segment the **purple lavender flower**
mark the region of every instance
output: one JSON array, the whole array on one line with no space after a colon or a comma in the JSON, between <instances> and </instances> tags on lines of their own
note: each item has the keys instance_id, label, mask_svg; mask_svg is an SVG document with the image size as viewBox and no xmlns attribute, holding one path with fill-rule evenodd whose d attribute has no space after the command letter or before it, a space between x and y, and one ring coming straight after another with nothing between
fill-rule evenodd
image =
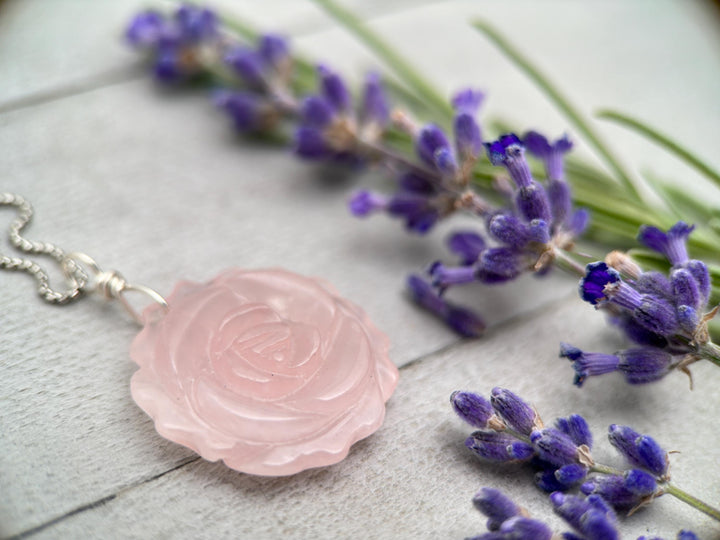
<instances>
[{"instance_id":1,"label":"purple lavender flower","mask_svg":"<svg viewBox=\"0 0 720 540\"><path fill-rule=\"evenodd\" d=\"M624 509L633 508L655 493L657 486L656 478L646 472L635 468L620 475L599 475L581 486L581 491L587 495L595 494L601 497L616 509Z\"/></svg>"},{"instance_id":2,"label":"purple lavender flower","mask_svg":"<svg viewBox=\"0 0 720 540\"><path fill-rule=\"evenodd\" d=\"M180 6L171 18L150 9L140 13L133 18L126 29L125 36L129 44L137 48L145 50L153 58L153 71L157 79L162 82L170 83L194 77L203 71L198 58L198 47L205 43L214 41L218 35L218 19L213 11L187 4Z\"/></svg>"},{"instance_id":3,"label":"purple lavender flower","mask_svg":"<svg viewBox=\"0 0 720 540\"><path fill-rule=\"evenodd\" d=\"M455 94L452 101L456 114L454 121L454 133L457 152L463 161L474 161L480 154L482 147L482 131L475 117L480 106L484 98L484 94L479 91L471 89L465 89Z\"/></svg>"},{"instance_id":4,"label":"purple lavender flower","mask_svg":"<svg viewBox=\"0 0 720 540\"><path fill-rule=\"evenodd\" d=\"M640 325L650 331L663 336L673 335L678 329L678 320L674 307L662 297L651 294L642 294L630 285L622 280L620 274L603 262L597 262L586 265L586 275L580 282L580 294L583 300L595 305L605 302L610 302L629 312Z\"/></svg>"},{"instance_id":5,"label":"purple lavender flower","mask_svg":"<svg viewBox=\"0 0 720 540\"><path fill-rule=\"evenodd\" d=\"M250 92L219 90L213 94L213 100L216 106L226 111L233 121L235 127L240 133L270 131L276 126L280 119L278 112L271 102L259 95Z\"/></svg>"},{"instance_id":6,"label":"purple lavender flower","mask_svg":"<svg viewBox=\"0 0 720 540\"><path fill-rule=\"evenodd\" d=\"M390 106L382 84L380 76L376 73L369 73L366 77L360 114L360 118L363 123L367 125L372 124L380 128L384 128L388 124L390 116Z\"/></svg>"},{"instance_id":7,"label":"purple lavender flower","mask_svg":"<svg viewBox=\"0 0 720 540\"><path fill-rule=\"evenodd\" d=\"M641 227L638 236L638 240L647 247L664 255L673 266L681 264L687 261L688 257L686 243L689 236L694 229L694 225L689 225L681 221L679 221L666 232L652 226L645 225Z\"/></svg>"},{"instance_id":8,"label":"purple lavender flower","mask_svg":"<svg viewBox=\"0 0 720 540\"><path fill-rule=\"evenodd\" d=\"M489 159L493 165L501 165L505 166L516 185L521 188L529 186L534 182L527 162L524 156L524 146L518 137L514 134L510 133L502 136L496 141L489 143L484 143Z\"/></svg>"},{"instance_id":9,"label":"purple lavender flower","mask_svg":"<svg viewBox=\"0 0 720 540\"><path fill-rule=\"evenodd\" d=\"M586 420L581 416L577 414L574 414L566 418L557 418L555 424L556 428L568 435L577 446L585 445L589 448L592 448L593 439L592 434Z\"/></svg>"},{"instance_id":10,"label":"purple lavender flower","mask_svg":"<svg viewBox=\"0 0 720 540\"><path fill-rule=\"evenodd\" d=\"M564 155L573 147L566 135L551 144L544 136L537 132L531 131L524 136L525 146L530 153L543 160L548 179L547 192L553 216L553 227L564 227L571 230L578 226L572 223L572 219L577 219L571 214L572 202L570 188L564 178Z\"/></svg>"},{"instance_id":11,"label":"purple lavender flower","mask_svg":"<svg viewBox=\"0 0 720 540\"><path fill-rule=\"evenodd\" d=\"M153 10L148 10L139 13L132 19L125 31L125 38L130 45L140 48L154 47L160 39L164 24L164 18L162 14Z\"/></svg>"},{"instance_id":12,"label":"purple lavender flower","mask_svg":"<svg viewBox=\"0 0 720 540\"><path fill-rule=\"evenodd\" d=\"M576 374L574 384L580 387L589 376L595 376L616 371L621 371L629 384L644 384L658 380L668 374L672 365L672 356L667 352L661 349L647 347L626 349L614 354L609 354L590 352L585 352L569 344L561 343L560 357L567 358L572 361Z\"/></svg>"},{"instance_id":13,"label":"purple lavender flower","mask_svg":"<svg viewBox=\"0 0 720 540\"><path fill-rule=\"evenodd\" d=\"M485 329L484 321L470 310L454 305L437 294L431 285L418 276L410 275L407 281L407 285L413 300L418 304L436 316L440 318L457 333L465 337L477 337L483 333Z\"/></svg>"},{"instance_id":14,"label":"purple lavender flower","mask_svg":"<svg viewBox=\"0 0 720 540\"><path fill-rule=\"evenodd\" d=\"M569 436L557 429L552 427L539 430L533 431L530 437L533 446L536 451L539 458L548 463L557 467L561 467L578 462L578 448Z\"/></svg>"},{"instance_id":15,"label":"purple lavender flower","mask_svg":"<svg viewBox=\"0 0 720 540\"><path fill-rule=\"evenodd\" d=\"M534 409L527 403L514 393L504 388L494 387L491 393L491 404L500 417L507 422L510 427L520 433L528 436L532 433L537 424L537 415Z\"/></svg>"},{"instance_id":16,"label":"purple lavender flower","mask_svg":"<svg viewBox=\"0 0 720 540\"><path fill-rule=\"evenodd\" d=\"M436 158L438 154L447 156L451 151L450 144L445 134L439 126L431 124L422 128L418 135L416 142L416 152L418 156L424 163L432 168L437 168L437 163Z\"/></svg>"},{"instance_id":17,"label":"purple lavender flower","mask_svg":"<svg viewBox=\"0 0 720 540\"><path fill-rule=\"evenodd\" d=\"M460 256L462 265L470 265L476 262L480 254L486 247L486 243L482 236L473 231L456 231L448 237L446 243L448 249Z\"/></svg>"},{"instance_id":18,"label":"purple lavender flower","mask_svg":"<svg viewBox=\"0 0 720 540\"><path fill-rule=\"evenodd\" d=\"M490 488L482 488L473 499L474 506L482 513L488 517L486 524L487 529L491 532L472 537L467 540L509 540L513 539L524 540L550 540L552 536L552 531L547 525L537 520L522 515L519 507L507 497L498 490Z\"/></svg>"},{"instance_id":19,"label":"purple lavender flower","mask_svg":"<svg viewBox=\"0 0 720 540\"><path fill-rule=\"evenodd\" d=\"M484 487L472 498L473 505L476 509L488 517L486 526L489 531L498 531L503 522L521 513L517 505L500 491L492 488Z\"/></svg>"},{"instance_id":20,"label":"purple lavender flower","mask_svg":"<svg viewBox=\"0 0 720 540\"><path fill-rule=\"evenodd\" d=\"M456 414L467 423L477 428L485 428L494 411L491 405L486 399L479 395L471 392L467 392L455 391L450 397L451 403Z\"/></svg>"},{"instance_id":21,"label":"purple lavender flower","mask_svg":"<svg viewBox=\"0 0 720 540\"><path fill-rule=\"evenodd\" d=\"M525 443L510 435L493 431L475 431L466 439L465 446L478 456L484 459L497 462L522 461L528 461L533 455L532 446ZM527 447L527 451L520 452L520 448L524 445ZM526 457L520 458L516 457L516 455L522 455ZM513 453L509 452L509 448L513 448Z\"/></svg>"},{"instance_id":22,"label":"purple lavender flower","mask_svg":"<svg viewBox=\"0 0 720 540\"><path fill-rule=\"evenodd\" d=\"M620 426L613 424L609 426L608 438L611 444L632 464L638 467L644 468L658 476L664 476L668 469L667 454L655 440L646 435L641 435L628 426Z\"/></svg>"},{"instance_id":23,"label":"purple lavender flower","mask_svg":"<svg viewBox=\"0 0 720 540\"><path fill-rule=\"evenodd\" d=\"M524 136L523 141L526 148L529 152L543 161L545 166L547 177L552 180L560 181L564 180L564 155L571 150L573 145L566 135L565 135L551 144L546 137L535 131L529 131Z\"/></svg>"},{"instance_id":24,"label":"purple lavender flower","mask_svg":"<svg viewBox=\"0 0 720 540\"><path fill-rule=\"evenodd\" d=\"M621 538L616 526L617 518L611 507L599 496L591 495L583 499L579 497L558 492L552 494L550 498L554 507L554 511L587 540L612 540Z\"/></svg>"}]
</instances>

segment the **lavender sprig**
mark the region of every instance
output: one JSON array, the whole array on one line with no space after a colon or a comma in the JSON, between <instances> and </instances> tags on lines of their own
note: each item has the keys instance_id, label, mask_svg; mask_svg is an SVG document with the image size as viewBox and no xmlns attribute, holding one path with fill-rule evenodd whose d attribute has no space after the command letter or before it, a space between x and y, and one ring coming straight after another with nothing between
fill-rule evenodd
<instances>
[{"instance_id":1,"label":"lavender sprig","mask_svg":"<svg viewBox=\"0 0 720 540\"><path fill-rule=\"evenodd\" d=\"M484 487L471 499L475 508L487 517L486 527L490 532L467 538L466 540L538 540L558 538L546 524L539 520L530 517L527 511L519 506L497 489ZM621 538L617 526L617 515L601 496L593 495L582 497L555 492L550 497L554 512L573 528L573 532L562 532L562 538L566 540L615 540ZM699 540L696 534L688 530L682 530L676 535L676 540ZM641 536L637 540L662 540L662 538Z\"/></svg>"},{"instance_id":2,"label":"lavender sprig","mask_svg":"<svg viewBox=\"0 0 720 540\"><path fill-rule=\"evenodd\" d=\"M629 467L623 470L596 462L592 456L593 437L585 419L577 414L557 419L553 426L546 426L535 409L521 398L507 389L493 388L490 400L471 392L454 392L449 400L460 419L477 429L465 441L466 448L485 461L496 463L526 463L535 470L535 483L542 490L553 494L553 503L559 508L563 508L566 500L561 494L576 489L588 497L597 497L616 510L633 512L649 504L662 495L670 494L720 522L720 511L685 492L670 482L668 453L652 437L641 434L627 426L610 425L608 432L610 444L628 461Z\"/></svg>"},{"instance_id":3,"label":"lavender sprig","mask_svg":"<svg viewBox=\"0 0 720 540\"><path fill-rule=\"evenodd\" d=\"M589 264L578 288L582 299L607 313L612 323L619 327L636 346L610 354L587 352L566 343L561 344L560 356L570 360L576 373L574 383L580 387L588 377L618 371L622 373L629 384L643 384L661 379L673 370L681 370L689 375L688 366L702 358L720 366L720 349L710 339L708 323L716 314L717 307L710 309L711 278L707 266L702 261L689 258L686 243L694 227L680 221L666 231L650 226L641 227L637 239L647 247L663 255L671 266L668 275L655 271L645 271L630 257L619 252L611 252L605 260Z\"/></svg>"}]
</instances>

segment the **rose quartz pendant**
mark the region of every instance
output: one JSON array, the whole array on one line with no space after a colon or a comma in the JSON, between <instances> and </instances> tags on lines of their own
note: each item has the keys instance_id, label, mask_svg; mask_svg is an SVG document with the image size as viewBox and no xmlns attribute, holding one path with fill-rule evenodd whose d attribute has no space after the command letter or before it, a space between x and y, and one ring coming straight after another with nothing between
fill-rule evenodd
<instances>
[{"instance_id":1,"label":"rose quartz pendant","mask_svg":"<svg viewBox=\"0 0 720 540\"><path fill-rule=\"evenodd\" d=\"M397 385L398 371L388 358L389 340L357 305L341 298L331 284L278 269L262 270L230 269L206 284L180 282L167 300L170 309L164 315L160 306L150 306L143 314L146 325L133 342L130 356L141 368L132 376L131 393L138 405L153 418L157 431L165 438L189 447L209 461L223 460L230 468L252 474L273 476L290 475L308 468L335 464L347 455L350 445L378 430L384 418L385 404Z\"/></svg>"}]
</instances>

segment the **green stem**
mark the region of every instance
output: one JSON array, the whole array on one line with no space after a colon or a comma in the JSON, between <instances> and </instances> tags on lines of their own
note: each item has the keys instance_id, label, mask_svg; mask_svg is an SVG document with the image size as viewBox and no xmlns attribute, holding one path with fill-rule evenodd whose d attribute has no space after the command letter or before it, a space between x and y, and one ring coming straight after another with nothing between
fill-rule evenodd
<instances>
[{"instance_id":1,"label":"green stem","mask_svg":"<svg viewBox=\"0 0 720 540\"><path fill-rule=\"evenodd\" d=\"M704 513L717 521L720 521L720 510L711 506L672 484L668 483L662 487L663 492L671 495L681 501Z\"/></svg>"},{"instance_id":2,"label":"green stem","mask_svg":"<svg viewBox=\"0 0 720 540\"><path fill-rule=\"evenodd\" d=\"M565 250L555 249L555 265L559 268L575 276L581 277L585 276L585 271L584 267L571 258Z\"/></svg>"},{"instance_id":3,"label":"green stem","mask_svg":"<svg viewBox=\"0 0 720 540\"><path fill-rule=\"evenodd\" d=\"M602 474L615 475L622 475L624 471L619 470L602 464L595 463L589 468L591 472L597 472Z\"/></svg>"},{"instance_id":4,"label":"green stem","mask_svg":"<svg viewBox=\"0 0 720 540\"><path fill-rule=\"evenodd\" d=\"M533 81L571 122L587 141L603 159L609 167L624 185L627 190L635 199L640 199L639 190L636 182L615 157L610 150L602 141L600 137L582 115L540 71L496 30L486 22L481 20L475 20L472 25L487 37Z\"/></svg>"},{"instance_id":5,"label":"green stem","mask_svg":"<svg viewBox=\"0 0 720 540\"><path fill-rule=\"evenodd\" d=\"M708 342L700 347L699 353L702 358L707 360L720 367L720 347L712 342Z\"/></svg>"},{"instance_id":6,"label":"green stem","mask_svg":"<svg viewBox=\"0 0 720 540\"><path fill-rule=\"evenodd\" d=\"M340 6L332 0L312 0L357 37L383 61L384 61L407 86L412 89L426 102L445 118L451 118L454 113L449 103L412 65L381 38L373 32L355 15L350 11Z\"/></svg>"},{"instance_id":7,"label":"green stem","mask_svg":"<svg viewBox=\"0 0 720 540\"><path fill-rule=\"evenodd\" d=\"M601 110L595 114L599 118L610 120L616 122L641 134L682 160L705 176L718 186L720 186L720 174L714 170L707 164L678 143L651 127L643 123L638 120L618 112L609 110Z\"/></svg>"}]
</instances>

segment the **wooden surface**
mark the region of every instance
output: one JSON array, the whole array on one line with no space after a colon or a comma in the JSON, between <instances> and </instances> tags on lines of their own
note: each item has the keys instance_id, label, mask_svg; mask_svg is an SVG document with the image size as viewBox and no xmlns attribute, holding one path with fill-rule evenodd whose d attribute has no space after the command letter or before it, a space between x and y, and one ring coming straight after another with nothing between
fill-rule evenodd
<instances>
[{"instance_id":1,"label":"wooden surface","mask_svg":"<svg viewBox=\"0 0 720 540\"><path fill-rule=\"evenodd\" d=\"M447 398L458 387L487 393L496 385L509 387L535 403L546 419L575 412L586 415L597 436L597 459L620 464L602 435L610 423L630 424L674 451L671 471L677 484L715 504L720 503L717 367L697 365L694 392L680 374L645 388L631 388L612 375L575 389L567 363L556 358L559 340L610 352L622 344L601 317L575 297L575 282L558 275L541 280L527 278L506 287L468 289L456 293L483 310L492 326L484 339L464 342L408 303L401 291L405 275L446 254L441 244L452 223L423 239L409 236L384 217L358 222L345 209L347 194L360 183L381 182L373 174L347 179L299 162L284 151L239 141L202 94L163 91L141 74L135 56L119 41L122 27L141 1L17 0L0 4L0 190L21 193L33 202L38 215L27 236L91 254L104 266L167 294L179 278L206 280L227 266L282 267L331 280L343 294L362 305L392 340L392 358L401 368L401 381L380 432L354 446L348 458L336 466L279 479L249 477L197 458L192 452L160 438L130 397L128 383L134 368L126 353L137 329L118 307L92 298L68 307L49 307L36 298L29 277L0 272L0 379L0 537L44 538L460 538L481 532L483 521L469 501L480 486L501 487L535 515L564 530L524 469L489 467L472 458L462 445L469 431L452 415ZM475 14L489 19L526 50L588 112L609 105L649 120L685 141L718 167L717 138L720 121L720 39L713 12L700 3L647 0L631 2L388 2L347 2L418 64L448 93L469 83L489 91L486 110L526 127L573 132L529 83L466 23ZM354 77L377 61L310 3L291 0L222 3L265 28L286 32L301 51L326 60ZM691 527L705 538L719 537L717 525L667 496L623 522L628 539L650 533L671 538L681 527ZM603 131L634 167L646 167L702 193L704 182L647 143L619 129L605 126ZM9 224L11 211L1 210L0 226Z\"/></svg>"}]
</instances>

